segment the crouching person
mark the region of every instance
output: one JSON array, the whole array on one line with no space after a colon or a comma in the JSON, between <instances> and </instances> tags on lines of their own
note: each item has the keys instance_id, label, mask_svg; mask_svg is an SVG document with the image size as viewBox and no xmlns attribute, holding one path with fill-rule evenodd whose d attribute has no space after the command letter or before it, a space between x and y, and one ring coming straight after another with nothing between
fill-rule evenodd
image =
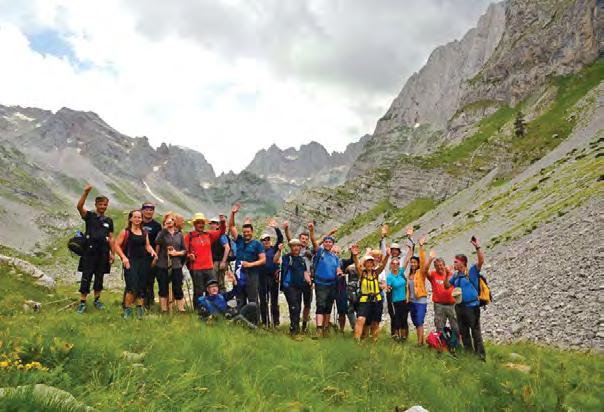
<instances>
[{"instance_id":1,"label":"crouching person","mask_svg":"<svg viewBox=\"0 0 604 412\"><path fill-rule=\"evenodd\" d=\"M254 303L248 304L243 307L239 311L235 308L229 306L228 302L234 299L236 295L236 288L227 292L220 292L218 280L211 278L207 283L206 289L207 295L198 297L197 302L200 319L206 321L219 317L241 323L255 330L258 319L258 309ZM231 278L232 283L236 283L236 279Z\"/></svg>"},{"instance_id":2,"label":"crouching person","mask_svg":"<svg viewBox=\"0 0 604 412\"><path fill-rule=\"evenodd\" d=\"M290 334L293 336L300 334L300 315L301 311L303 290L305 286L311 284L310 272L304 257L300 255L302 244L299 239L293 239L289 241L291 252L283 256L281 267L281 287L285 294L289 309L290 323ZM274 256L277 260L283 245L280 245L278 254Z\"/></svg>"}]
</instances>

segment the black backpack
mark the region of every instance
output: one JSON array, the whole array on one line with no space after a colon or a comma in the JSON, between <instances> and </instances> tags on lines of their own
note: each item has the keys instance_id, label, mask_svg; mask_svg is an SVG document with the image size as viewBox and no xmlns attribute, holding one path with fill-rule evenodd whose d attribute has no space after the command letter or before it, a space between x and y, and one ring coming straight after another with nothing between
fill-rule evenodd
<instances>
[{"instance_id":1,"label":"black backpack","mask_svg":"<svg viewBox=\"0 0 604 412\"><path fill-rule=\"evenodd\" d=\"M82 256L86 250L87 244L87 240L85 236L78 230L74 236L67 241L67 246L70 251L78 256Z\"/></svg>"}]
</instances>

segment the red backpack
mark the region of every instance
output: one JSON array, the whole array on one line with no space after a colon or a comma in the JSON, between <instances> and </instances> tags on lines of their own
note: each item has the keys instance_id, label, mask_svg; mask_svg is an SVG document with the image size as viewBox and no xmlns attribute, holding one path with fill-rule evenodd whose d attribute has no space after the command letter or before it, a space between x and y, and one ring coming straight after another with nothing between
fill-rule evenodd
<instances>
[{"instance_id":1,"label":"red backpack","mask_svg":"<svg viewBox=\"0 0 604 412\"><path fill-rule=\"evenodd\" d=\"M443 340L442 332L439 332L433 331L428 334L426 341L427 345L432 348L436 349L437 351L442 352L447 351L447 345L444 339Z\"/></svg>"}]
</instances>

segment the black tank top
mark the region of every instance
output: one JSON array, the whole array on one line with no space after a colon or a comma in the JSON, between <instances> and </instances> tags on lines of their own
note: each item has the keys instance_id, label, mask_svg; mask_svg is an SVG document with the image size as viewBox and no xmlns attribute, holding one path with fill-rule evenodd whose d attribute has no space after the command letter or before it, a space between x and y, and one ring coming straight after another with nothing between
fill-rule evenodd
<instances>
[{"instance_id":1,"label":"black tank top","mask_svg":"<svg viewBox=\"0 0 604 412\"><path fill-rule=\"evenodd\" d=\"M138 235L129 230L126 248L126 251L125 251L129 258L139 258L146 257L148 254L146 250L146 239L144 230L142 234Z\"/></svg>"}]
</instances>

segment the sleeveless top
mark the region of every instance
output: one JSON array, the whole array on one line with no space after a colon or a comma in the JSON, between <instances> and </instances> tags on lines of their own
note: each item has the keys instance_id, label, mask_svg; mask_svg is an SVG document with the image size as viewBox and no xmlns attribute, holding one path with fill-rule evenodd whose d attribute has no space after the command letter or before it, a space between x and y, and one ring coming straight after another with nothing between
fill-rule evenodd
<instances>
[{"instance_id":1,"label":"sleeveless top","mask_svg":"<svg viewBox=\"0 0 604 412\"><path fill-rule=\"evenodd\" d=\"M372 271L370 274L364 271L364 276L361 277L360 284L361 295L359 301L362 303L367 302L381 302L382 299L381 292L379 285L378 275Z\"/></svg>"},{"instance_id":2,"label":"sleeveless top","mask_svg":"<svg viewBox=\"0 0 604 412\"><path fill-rule=\"evenodd\" d=\"M128 258L140 258L147 257L148 253L146 250L146 241L145 230L139 235L135 234L130 230L128 230L128 236L124 251Z\"/></svg>"}]
</instances>

